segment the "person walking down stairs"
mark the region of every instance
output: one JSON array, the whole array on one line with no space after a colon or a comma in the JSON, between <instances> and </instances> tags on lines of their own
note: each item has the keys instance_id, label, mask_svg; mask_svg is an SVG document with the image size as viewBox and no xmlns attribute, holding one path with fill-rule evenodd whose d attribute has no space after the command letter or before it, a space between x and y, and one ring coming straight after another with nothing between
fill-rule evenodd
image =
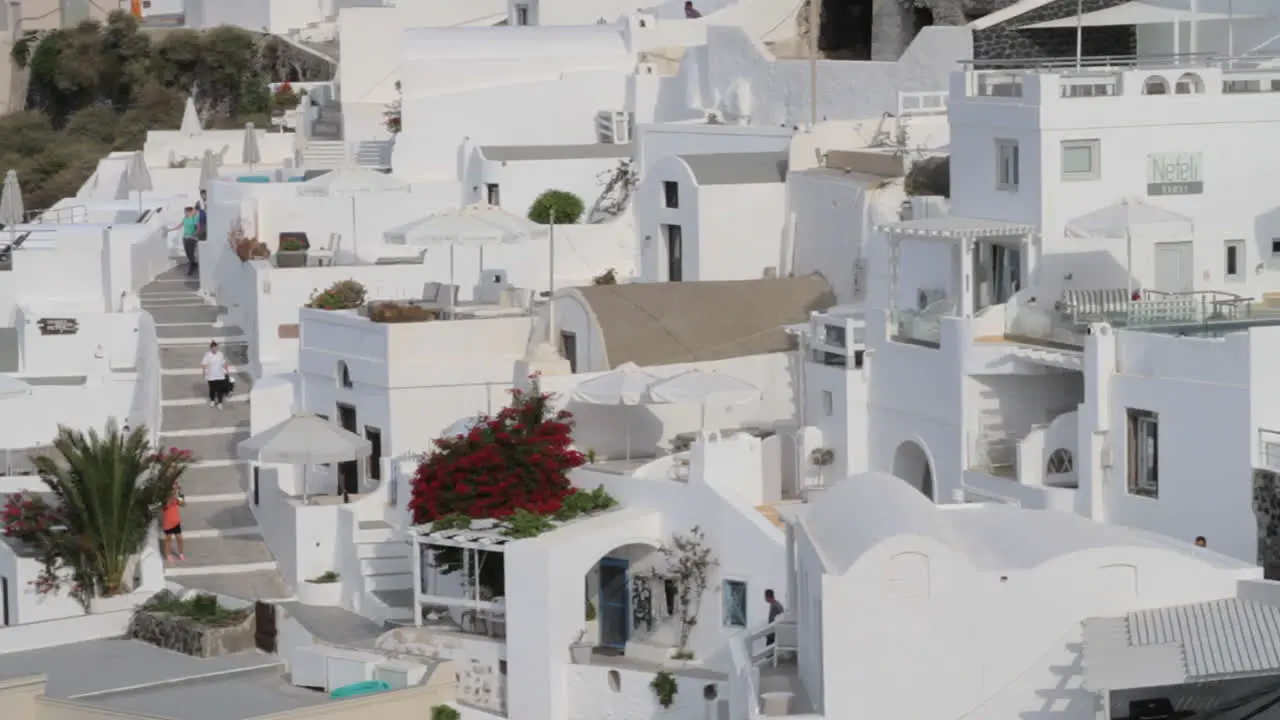
<instances>
[{"instance_id":1,"label":"person walking down stairs","mask_svg":"<svg viewBox=\"0 0 1280 720\"><path fill-rule=\"evenodd\" d=\"M217 342L212 341L202 361L202 367L205 379L208 383L210 407L223 408L223 402L230 390L231 382L231 369L225 357L219 348Z\"/></svg>"}]
</instances>

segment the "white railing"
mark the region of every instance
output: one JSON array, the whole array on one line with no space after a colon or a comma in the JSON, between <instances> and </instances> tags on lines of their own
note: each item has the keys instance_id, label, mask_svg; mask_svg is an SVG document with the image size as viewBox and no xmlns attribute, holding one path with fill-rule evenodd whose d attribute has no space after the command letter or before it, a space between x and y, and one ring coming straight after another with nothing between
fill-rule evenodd
<instances>
[{"instance_id":1,"label":"white railing","mask_svg":"<svg viewBox=\"0 0 1280 720\"><path fill-rule=\"evenodd\" d=\"M137 336L135 388L128 418L131 427L146 426L150 433L150 439L153 444L157 442L162 420L161 385L161 372L159 350L154 319L149 312L141 311L138 323Z\"/></svg>"},{"instance_id":2,"label":"white railing","mask_svg":"<svg viewBox=\"0 0 1280 720\"><path fill-rule=\"evenodd\" d=\"M749 653L749 635L744 632L731 637L729 644L732 667L732 671L729 678L730 704L730 717L758 720L761 716L759 707L758 670Z\"/></svg>"},{"instance_id":3,"label":"white railing","mask_svg":"<svg viewBox=\"0 0 1280 720\"><path fill-rule=\"evenodd\" d=\"M984 433L974 438L969 466L971 470L976 470L1000 477L1017 478L1017 438Z\"/></svg>"},{"instance_id":4,"label":"white railing","mask_svg":"<svg viewBox=\"0 0 1280 720\"><path fill-rule=\"evenodd\" d=\"M949 91L933 91L905 92L899 91L898 96L898 108L897 117L922 116L946 114Z\"/></svg>"},{"instance_id":5,"label":"white railing","mask_svg":"<svg viewBox=\"0 0 1280 720\"><path fill-rule=\"evenodd\" d=\"M26 211L26 224L67 224L84 223L88 221L88 207L84 205L71 205L58 208Z\"/></svg>"}]
</instances>

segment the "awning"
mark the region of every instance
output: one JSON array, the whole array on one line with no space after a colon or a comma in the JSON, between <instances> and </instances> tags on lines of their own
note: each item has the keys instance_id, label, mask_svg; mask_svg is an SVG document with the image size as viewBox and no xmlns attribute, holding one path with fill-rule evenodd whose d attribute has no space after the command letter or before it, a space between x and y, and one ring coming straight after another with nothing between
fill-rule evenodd
<instances>
[{"instance_id":1,"label":"awning","mask_svg":"<svg viewBox=\"0 0 1280 720\"><path fill-rule=\"evenodd\" d=\"M1175 3L1161 4L1133 1L1105 9L1083 14L1079 19L1074 15L1059 19L1025 26L1021 29L1049 29L1076 28L1077 24L1087 27L1095 27L1168 24L1176 22L1189 22L1193 17L1190 12ZM1199 22L1233 19L1239 21L1261 16L1236 12L1232 13L1207 11L1199 8L1194 17Z\"/></svg>"},{"instance_id":2,"label":"awning","mask_svg":"<svg viewBox=\"0 0 1280 720\"><path fill-rule=\"evenodd\" d=\"M875 230L897 236L934 237L946 239L969 239L1011 237L1022 237L1035 234L1037 229L1031 225L994 220L949 216L925 218L875 225Z\"/></svg>"}]
</instances>

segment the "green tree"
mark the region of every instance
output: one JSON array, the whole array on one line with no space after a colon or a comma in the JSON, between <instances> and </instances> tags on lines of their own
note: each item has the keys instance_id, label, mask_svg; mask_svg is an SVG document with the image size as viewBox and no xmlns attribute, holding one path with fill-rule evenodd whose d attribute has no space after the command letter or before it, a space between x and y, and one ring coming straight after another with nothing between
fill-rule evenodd
<instances>
[{"instance_id":1,"label":"green tree","mask_svg":"<svg viewBox=\"0 0 1280 720\"><path fill-rule=\"evenodd\" d=\"M64 130L64 134L69 138L87 140L103 145L110 146L114 143L119 130L120 116L109 106L105 104L95 104L78 111L70 117Z\"/></svg>"},{"instance_id":2,"label":"green tree","mask_svg":"<svg viewBox=\"0 0 1280 720\"><path fill-rule=\"evenodd\" d=\"M556 224L575 224L581 217L585 208L582 199L571 192L553 189L545 191L535 199L528 213L528 218L536 223L546 225L551 223L553 219Z\"/></svg>"},{"instance_id":3,"label":"green tree","mask_svg":"<svg viewBox=\"0 0 1280 720\"><path fill-rule=\"evenodd\" d=\"M143 427L124 433L112 420L101 435L93 429L87 433L61 426L53 445L55 453L34 458L34 464L53 498L51 503L36 496L19 494L10 497L3 512L4 534L23 543L37 553L43 567L37 590L51 593L70 581L72 594L87 607L92 598L111 596L132 591L135 566L160 512L192 458L187 451L155 452Z\"/></svg>"}]
</instances>

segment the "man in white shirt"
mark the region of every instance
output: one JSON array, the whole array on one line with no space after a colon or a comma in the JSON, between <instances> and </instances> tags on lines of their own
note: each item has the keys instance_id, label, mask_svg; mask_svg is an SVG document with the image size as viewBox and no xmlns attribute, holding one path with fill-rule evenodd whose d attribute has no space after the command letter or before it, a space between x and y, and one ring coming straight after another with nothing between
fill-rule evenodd
<instances>
[{"instance_id":1,"label":"man in white shirt","mask_svg":"<svg viewBox=\"0 0 1280 720\"><path fill-rule=\"evenodd\" d=\"M209 349L202 361L202 367L205 379L208 383L210 406L220 409L226 396L230 389L230 368L216 341L210 343Z\"/></svg>"}]
</instances>

